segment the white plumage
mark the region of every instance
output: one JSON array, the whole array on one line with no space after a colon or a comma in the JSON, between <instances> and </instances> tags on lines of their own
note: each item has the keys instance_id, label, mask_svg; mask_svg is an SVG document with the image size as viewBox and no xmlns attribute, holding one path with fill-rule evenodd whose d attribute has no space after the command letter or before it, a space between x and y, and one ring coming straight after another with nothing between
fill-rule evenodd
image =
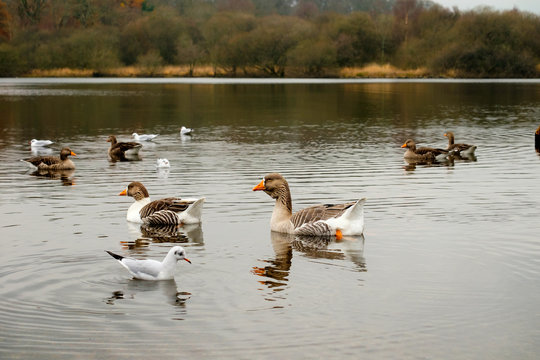
<instances>
[{"instance_id":1,"label":"white plumage","mask_svg":"<svg viewBox=\"0 0 540 360\"><path fill-rule=\"evenodd\" d=\"M149 259L140 260L126 257L107 251L106 252L118 261L121 265L125 267L134 278L144 280L169 280L174 278L174 272L178 260L184 260L191 263L189 259L185 257L186 255L184 248L180 246L174 246L169 251L163 260L160 261Z\"/></svg>"},{"instance_id":2,"label":"white plumage","mask_svg":"<svg viewBox=\"0 0 540 360\"><path fill-rule=\"evenodd\" d=\"M32 139L30 142L31 147L43 147L48 146L55 143L49 140L42 140Z\"/></svg>"},{"instance_id":3,"label":"white plumage","mask_svg":"<svg viewBox=\"0 0 540 360\"><path fill-rule=\"evenodd\" d=\"M160 134L141 134L133 133L132 136L136 141L151 141L159 135Z\"/></svg>"}]
</instances>

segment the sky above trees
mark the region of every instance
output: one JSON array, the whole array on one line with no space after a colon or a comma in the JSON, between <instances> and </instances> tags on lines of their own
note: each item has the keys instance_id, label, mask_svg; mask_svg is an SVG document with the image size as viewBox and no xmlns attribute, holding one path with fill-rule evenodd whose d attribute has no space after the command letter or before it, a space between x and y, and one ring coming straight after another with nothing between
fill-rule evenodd
<instances>
[{"instance_id":1,"label":"sky above trees","mask_svg":"<svg viewBox=\"0 0 540 360\"><path fill-rule=\"evenodd\" d=\"M435 2L445 7L450 7L456 6L462 10L470 10L478 6L490 6L496 9L501 10L508 10L517 7L519 10L524 11L532 12L540 15L540 0L435 0Z\"/></svg>"}]
</instances>

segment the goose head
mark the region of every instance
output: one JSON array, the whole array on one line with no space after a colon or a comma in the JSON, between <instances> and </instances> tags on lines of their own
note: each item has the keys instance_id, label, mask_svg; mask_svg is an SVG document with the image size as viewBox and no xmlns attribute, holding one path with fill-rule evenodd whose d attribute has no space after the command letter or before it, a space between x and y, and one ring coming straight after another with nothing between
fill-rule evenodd
<instances>
[{"instance_id":1,"label":"goose head","mask_svg":"<svg viewBox=\"0 0 540 360\"><path fill-rule=\"evenodd\" d=\"M76 154L67 147L66 147L62 149L60 153L60 158L63 160L67 159L69 155L70 156L76 156Z\"/></svg>"},{"instance_id":2,"label":"goose head","mask_svg":"<svg viewBox=\"0 0 540 360\"><path fill-rule=\"evenodd\" d=\"M413 151L417 150L416 149L416 145L415 142L411 139L409 139L400 147L403 148L407 148Z\"/></svg>"},{"instance_id":3,"label":"goose head","mask_svg":"<svg viewBox=\"0 0 540 360\"><path fill-rule=\"evenodd\" d=\"M114 135L110 135L107 140L107 142L108 142L112 143L110 144L113 145L117 143L117 139L116 138Z\"/></svg>"},{"instance_id":4,"label":"goose head","mask_svg":"<svg viewBox=\"0 0 540 360\"><path fill-rule=\"evenodd\" d=\"M257 191L261 190L268 194L268 195L274 199L278 199L282 195L289 193L289 187L287 182L280 173L272 173L266 175L261 182L252 189L253 191Z\"/></svg>"},{"instance_id":5,"label":"goose head","mask_svg":"<svg viewBox=\"0 0 540 360\"><path fill-rule=\"evenodd\" d=\"M138 182L133 182L128 185L129 186L117 195L122 196L130 196L134 198L134 199L138 201L149 197L149 194L147 190L142 183Z\"/></svg>"},{"instance_id":6,"label":"goose head","mask_svg":"<svg viewBox=\"0 0 540 360\"><path fill-rule=\"evenodd\" d=\"M448 138L449 144L454 144L454 138L455 140L454 133L452 132L447 132L443 135Z\"/></svg>"}]
</instances>

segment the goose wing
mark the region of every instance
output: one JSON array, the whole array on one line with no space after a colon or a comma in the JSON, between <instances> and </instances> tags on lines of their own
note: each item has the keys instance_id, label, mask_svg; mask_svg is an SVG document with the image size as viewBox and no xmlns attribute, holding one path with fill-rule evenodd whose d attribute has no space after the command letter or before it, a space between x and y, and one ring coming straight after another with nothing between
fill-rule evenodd
<instances>
[{"instance_id":1,"label":"goose wing","mask_svg":"<svg viewBox=\"0 0 540 360\"><path fill-rule=\"evenodd\" d=\"M152 215L157 212L162 211L170 211L176 213L184 211L195 201L187 200L183 200L179 198L172 197L168 198L165 198L158 200L153 201L144 206L140 211L140 216L142 220Z\"/></svg>"},{"instance_id":2,"label":"goose wing","mask_svg":"<svg viewBox=\"0 0 540 360\"><path fill-rule=\"evenodd\" d=\"M352 206L356 202L347 202L349 203L337 204L324 204L312 206L301 210L292 215L290 221L292 222L295 229L303 225L321 220L326 220L334 217L338 217L344 213L346 209Z\"/></svg>"},{"instance_id":3,"label":"goose wing","mask_svg":"<svg viewBox=\"0 0 540 360\"><path fill-rule=\"evenodd\" d=\"M23 160L30 163L37 167L38 165L42 163L48 166L60 163L60 158L55 156L36 156Z\"/></svg>"}]
</instances>

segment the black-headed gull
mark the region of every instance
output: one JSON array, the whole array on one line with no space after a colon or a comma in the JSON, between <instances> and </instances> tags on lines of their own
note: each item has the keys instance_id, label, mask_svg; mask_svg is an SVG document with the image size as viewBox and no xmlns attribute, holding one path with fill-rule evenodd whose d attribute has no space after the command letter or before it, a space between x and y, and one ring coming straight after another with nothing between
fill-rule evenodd
<instances>
[{"instance_id":1,"label":"black-headed gull","mask_svg":"<svg viewBox=\"0 0 540 360\"><path fill-rule=\"evenodd\" d=\"M176 265L178 260L184 260L190 263L192 262L186 257L186 254L184 248L180 246L173 246L161 262L153 259L148 259L140 260L121 256L106 250L107 253L117 260L121 265L125 267L134 278L144 280L168 280L173 279Z\"/></svg>"},{"instance_id":2,"label":"black-headed gull","mask_svg":"<svg viewBox=\"0 0 540 360\"><path fill-rule=\"evenodd\" d=\"M49 140L42 140L32 139L30 142L31 147L44 147L53 144L53 142Z\"/></svg>"},{"instance_id":3,"label":"black-headed gull","mask_svg":"<svg viewBox=\"0 0 540 360\"><path fill-rule=\"evenodd\" d=\"M180 132L181 135L190 135L193 131L194 130L190 128L186 128L185 126L182 126Z\"/></svg>"},{"instance_id":4,"label":"black-headed gull","mask_svg":"<svg viewBox=\"0 0 540 360\"><path fill-rule=\"evenodd\" d=\"M159 135L157 134L141 134L133 133L132 136L136 141L151 141Z\"/></svg>"}]
</instances>

